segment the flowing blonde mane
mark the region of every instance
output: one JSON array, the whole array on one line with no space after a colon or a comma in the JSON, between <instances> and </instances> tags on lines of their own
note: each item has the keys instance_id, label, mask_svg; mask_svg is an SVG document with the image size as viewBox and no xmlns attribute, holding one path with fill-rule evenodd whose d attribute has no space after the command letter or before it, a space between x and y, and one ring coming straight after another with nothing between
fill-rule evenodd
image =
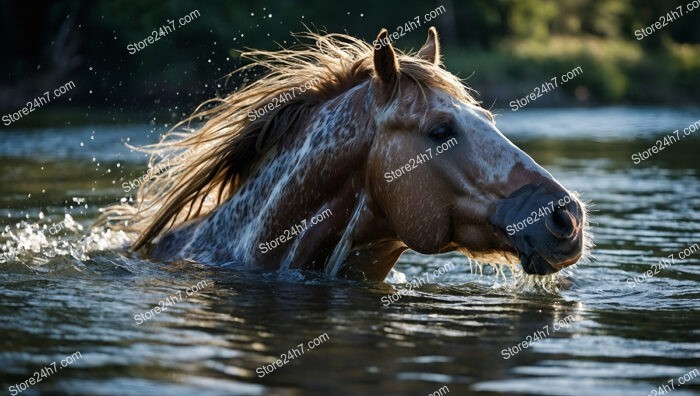
<instances>
[{"instance_id":1,"label":"flowing blonde mane","mask_svg":"<svg viewBox=\"0 0 700 396\"><path fill-rule=\"evenodd\" d=\"M323 35L307 32L296 36L300 42L299 47L274 51L255 50L243 53L242 57L253 62L233 72L244 74L261 68L267 71L261 78L223 98L215 98L202 103L191 116L174 126L157 144L146 146L139 150L151 153L149 168L153 169L164 163L174 163L157 176L144 181L137 192L135 205L119 204L106 208L97 223L140 234L131 249L136 250L147 245L169 228L208 213L233 196L248 177L254 165L283 135L296 133L300 122L307 119L316 108L360 83L375 78L373 63L373 46L348 35L336 34ZM415 53L398 52L397 57L401 78L396 80L397 87L402 78L409 78L422 89L433 88L441 90L461 101L477 104L467 88L457 77L438 66L417 57ZM316 82L310 89L253 120L248 114L264 107L279 95L306 84L311 78ZM197 130L192 130L189 125L203 123ZM173 161L177 156L188 157L183 161ZM315 44L303 44L304 39ZM395 96L398 89L391 89Z\"/></svg>"}]
</instances>

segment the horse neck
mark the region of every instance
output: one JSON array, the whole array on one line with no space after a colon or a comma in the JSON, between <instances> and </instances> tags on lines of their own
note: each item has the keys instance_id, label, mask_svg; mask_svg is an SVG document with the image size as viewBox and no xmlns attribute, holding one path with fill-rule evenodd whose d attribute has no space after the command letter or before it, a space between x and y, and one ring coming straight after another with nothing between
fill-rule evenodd
<instances>
[{"instance_id":1,"label":"horse neck","mask_svg":"<svg viewBox=\"0 0 700 396\"><path fill-rule=\"evenodd\" d=\"M302 264L330 268L329 273L336 274L351 245L352 229L361 210L365 184L365 166L374 133L369 116L368 83L364 83L320 106L307 122L301 122L296 136L286 136L258 162L250 176L231 199L216 209L203 226L212 229L197 234L210 236L207 240L189 247L204 250L211 249L212 242L220 244L213 248L221 255L232 254L239 260L249 263L261 263L268 267L296 267ZM274 240L296 225L326 210L330 208L331 216L270 253L261 254L259 244ZM307 238L313 241L314 253L302 248L302 240ZM227 238L210 237L226 231ZM216 258L204 256L204 260L223 261ZM305 240L304 245L308 246L309 240Z\"/></svg>"}]
</instances>

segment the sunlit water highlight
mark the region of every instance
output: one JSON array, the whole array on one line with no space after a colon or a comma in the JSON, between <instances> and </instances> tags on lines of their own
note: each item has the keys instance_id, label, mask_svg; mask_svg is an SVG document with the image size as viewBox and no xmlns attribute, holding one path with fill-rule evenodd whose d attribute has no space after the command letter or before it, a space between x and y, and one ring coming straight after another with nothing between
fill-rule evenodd
<instances>
[{"instance_id":1,"label":"sunlit water highlight","mask_svg":"<svg viewBox=\"0 0 700 396\"><path fill-rule=\"evenodd\" d=\"M366 284L297 271L264 273L209 267L194 263L159 263L123 251L129 235L89 227L102 206L128 196L120 184L144 173L145 158L126 149L122 143L139 144L155 140L161 131L144 126L79 128L32 131L3 131L0 158L2 235L0 242L5 259L0 270L0 384L3 392L45 366L79 350L84 357L21 394L60 393L93 395L134 394L320 394L428 394L447 384L452 394L646 395L663 384L700 366L700 252L676 263L633 287L628 280L649 270L653 264L700 241L699 136L691 136L636 166L629 156L652 145L656 139L697 120L697 110L606 108L579 110L519 110L496 118L501 129L563 183L591 203L595 259L544 281L512 274L509 267L478 266L458 253L435 257L410 253L403 256L388 282ZM255 369L325 332L330 339L261 379ZM209 285L140 325L133 318L202 280ZM521 343L546 325L551 334L505 360L503 350ZM674 396L700 393L700 378L675 388ZM432 280L408 291L408 283L427 274ZM553 333L552 324L571 316L571 324ZM401 291L399 300L383 305L382 298ZM450 263L450 270L433 277L434 271Z\"/></svg>"}]
</instances>

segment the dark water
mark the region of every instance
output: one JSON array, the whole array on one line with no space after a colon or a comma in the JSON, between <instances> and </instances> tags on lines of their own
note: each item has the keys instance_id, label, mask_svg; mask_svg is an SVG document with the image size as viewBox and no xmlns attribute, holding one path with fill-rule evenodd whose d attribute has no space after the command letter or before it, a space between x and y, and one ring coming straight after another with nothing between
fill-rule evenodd
<instances>
[{"instance_id":1,"label":"dark water","mask_svg":"<svg viewBox=\"0 0 700 396\"><path fill-rule=\"evenodd\" d=\"M700 324L700 250L679 261L678 254L700 242L700 130L635 166L630 156L649 147L659 138L699 120L697 110L606 108L589 110L523 110L498 117L499 127L570 189L576 190L591 204L596 258L543 285L513 286L511 277L497 276L490 265L470 272L470 262L459 254L435 257L406 253L396 267L409 281L431 273L431 279L389 305L386 296L407 285L386 283L369 284L335 280L298 272L260 274L188 263L164 264L125 254L116 248L125 242L125 236L87 228L101 207L126 195L120 184L141 175L145 170L143 156L129 152L122 143L139 144L154 140L161 131L144 126L5 131L0 135L0 214L5 252L18 257L0 265L0 384L4 393L55 361L56 370L19 394L300 395L426 395L446 386L450 394L619 395L661 394L659 386L674 386L673 395L700 394ZM672 253L676 261L636 284L631 278L641 275ZM288 362L260 379L256 369L274 362L284 353ZM153 309L161 300L166 310L138 324L134 316ZM513 347L534 337L543 338L522 348ZM81 354L64 367L60 364L77 351ZM293 351L303 342L305 351Z\"/></svg>"}]
</instances>

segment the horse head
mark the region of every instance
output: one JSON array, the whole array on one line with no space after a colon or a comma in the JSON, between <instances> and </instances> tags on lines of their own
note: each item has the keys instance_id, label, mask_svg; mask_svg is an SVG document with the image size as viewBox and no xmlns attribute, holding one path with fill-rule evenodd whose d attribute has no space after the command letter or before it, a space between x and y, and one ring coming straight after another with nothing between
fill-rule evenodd
<instances>
[{"instance_id":1,"label":"horse head","mask_svg":"<svg viewBox=\"0 0 700 396\"><path fill-rule=\"evenodd\" d=\"M519 261L527 274L551 274L581 259L586 245L586 213L582 203L498 130L491 113L481 107L461 81L442 67L437 32L431 27L426 44L415 54L397 53L383 29L373 46L347 35L309 35L317 41L316 47L275 51L254 51L247 56L255 61L242 70L260 66L271 71L248 86L206 105L179 125L202 121L197 130L182 133L175 129L151 149L154 158L172 158L187 150L187 161L168 162L168 172L145 181L138 191L135 205L116 205L105 210L104 221L114 220L140 235L131 248L165 260L185 259L212 264L238 264L272 269L299 268L322 270L332 275L360 272L367 278L382 280L407 248L428 254L458 251L490 263Z\"/></svg>"},{"instance_id":2,"label":"horse head","mask_svg":"<svg viewBox=\"0 0 700 396\"><path fill-rule=\"evenodd\" d=\"M459 89L455 77L441 68L439 43L435 28L430 28L428 40L416 55L420 62L402 62L388 41L386 30L382 30L377 39L373 54L374 74L372 89L375 97L372 117L375 121L376 135L368 161L369 205L384 217L389 226L406 247L424 254L434 254L458 250L474 258L490 262L519 261L526 273L543 275L553 273L577 262L584 252L586 236L586 213L584 205L529 156L510 141L499 131L491 114L480 106L467 94Z\"/></svg>"}]
</instances>

